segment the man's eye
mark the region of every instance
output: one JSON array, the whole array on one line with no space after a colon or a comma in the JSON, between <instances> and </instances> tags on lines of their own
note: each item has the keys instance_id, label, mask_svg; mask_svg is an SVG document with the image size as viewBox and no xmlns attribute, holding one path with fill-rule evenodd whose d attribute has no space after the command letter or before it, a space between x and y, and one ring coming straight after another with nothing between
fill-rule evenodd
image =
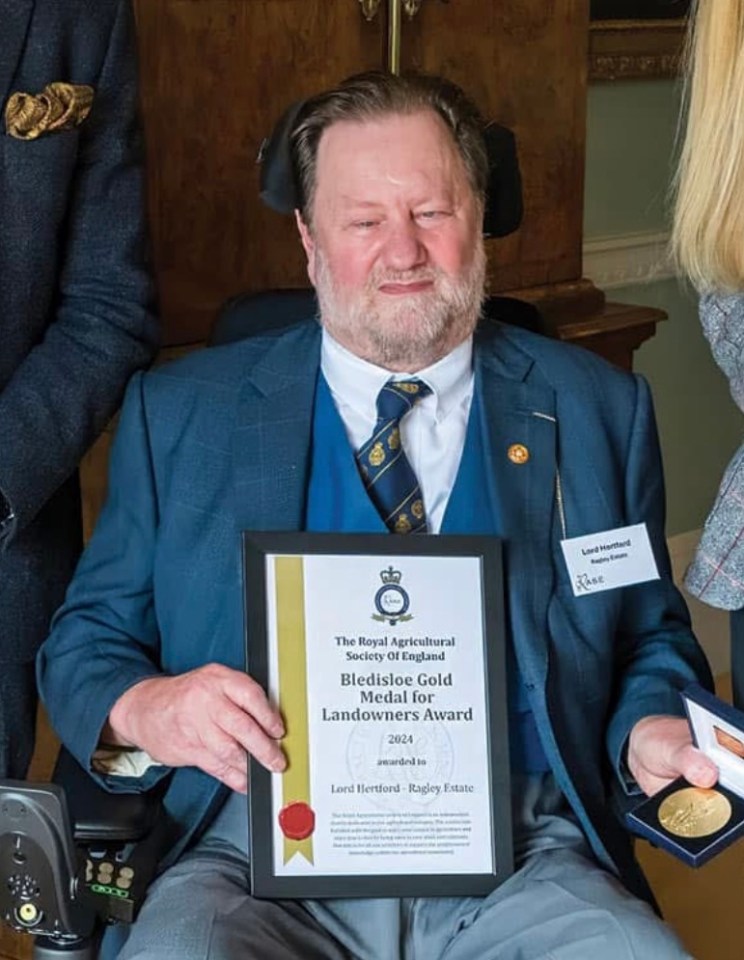
<instances>
[{"instance_id":1,"label":"man's eye","mask_svg":"<svg viewBox=\"0 0 744 960\"><path fill-rule=\"evenodd\" d=\"M447 212L442 210L425 210L416 214L417 219L427 221L442 219L448 216Z\"/></svg>"},{"instance_id":2,"label":"man's eye","mask_svg":"<svg viewBox=\"0 0 744 960\"><path fill-rule=\"evenodd\" d=\"M357 220L359 221L354 221L353 226L358 229L370 229L377 225L378 221L370 220Z\"/></svg>"}]
</instances>

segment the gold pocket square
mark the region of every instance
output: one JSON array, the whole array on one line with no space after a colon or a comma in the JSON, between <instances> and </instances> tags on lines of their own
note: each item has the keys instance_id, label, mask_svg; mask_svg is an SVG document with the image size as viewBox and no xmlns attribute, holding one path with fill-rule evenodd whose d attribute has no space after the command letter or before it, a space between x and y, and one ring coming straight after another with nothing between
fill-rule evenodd
<instances>
[{"instance_id":1,"label":"gold pocket square","mask_svg":"<svg viewBox=\"0 0 744 960\"><path fill-rule=\"evenodd\" d=\"M93 103L94 91L91 86L59 82L54 82L47 85L40 94L36 95L20 92L13 93L7 103L5 111L6 132L9 136L23 140L33 140L48 133L70 129L81 124L89 114Z\"/></svg>"}]
</instances>

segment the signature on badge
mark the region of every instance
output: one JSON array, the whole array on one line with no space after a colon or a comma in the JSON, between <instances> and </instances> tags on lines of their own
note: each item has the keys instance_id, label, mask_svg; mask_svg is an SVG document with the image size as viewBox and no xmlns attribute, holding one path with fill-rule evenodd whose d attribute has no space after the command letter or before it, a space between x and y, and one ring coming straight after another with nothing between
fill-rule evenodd
<instances>
[{"instance_id":1,"label":"signature on badge","mask_svg":"<svg viewBox=\"0 0 744 960\"><path fill-rule=\"evenodd\" d=\"M585 573L577 575L575 583L576 592L591 592L596 587L604 584L605 579L603 575L591 576Z\"/></svg>"}]
</instances>

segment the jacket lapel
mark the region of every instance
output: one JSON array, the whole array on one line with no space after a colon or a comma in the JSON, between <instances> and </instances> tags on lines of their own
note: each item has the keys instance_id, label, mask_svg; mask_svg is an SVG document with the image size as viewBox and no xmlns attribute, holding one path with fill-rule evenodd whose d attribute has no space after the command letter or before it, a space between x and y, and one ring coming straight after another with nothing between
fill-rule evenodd
<instances>
[{"instance_id":1,"label":"jacket lapel","mask_svg":"<svg viewBox=\"0 0 744 960\"><path fill-rule=\"evenodd\" d=\"M0 31L2 38L0 45L0 105L3 115L6 101L10 93L10 86L16 71L25 43L30 17L34 4L34 0L0 0ZM1 129L4 134L4 121Z\"/></svg>"},{"instance_id":2,"label":"jacket lapel","mask_svg":"<svg viewBox=\"0 0 744 960\"><path fill-rule=\"evenodd\" d=\"M241 529L266 530L299 530L303 522L311 440L314 399L320 354L320 328L315 322L309 323L272 341L249 374L242 390L233 442L234 486L237 518Z\"/></svg>"},{"instance_id":3,"label":"jacket lapel","mask_svg":"<svg viewBox=\"0 0 744 960\"><path fill-rule=\"evenodd\" d=\"M532 358L510 342L505 331L500 331L476 346L476 388L480 390L484 420L483 427L491 470L491 495L503 529L508 590L507 601L515 648L524 680L529 684L544 684L547 672L547 609L553 587L552 532L556 502L557 447L554 391L535 371Z\"/></svg>"}]
</instances>

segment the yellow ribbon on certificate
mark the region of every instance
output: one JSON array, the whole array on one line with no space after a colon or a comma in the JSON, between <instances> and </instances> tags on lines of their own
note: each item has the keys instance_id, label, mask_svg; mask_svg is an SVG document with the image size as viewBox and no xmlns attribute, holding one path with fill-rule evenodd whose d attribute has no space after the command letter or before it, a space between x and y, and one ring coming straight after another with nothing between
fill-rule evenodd
<instances>
[{"instance_id":1,"label":"yellow ribbon on certificate","mask_svg":"<svg viewBox=\"0 0 744 960\"><path fill-rule=\"evenodd\" d=\"M279 820L284 836L284 864L299 852L309 863L313 862L312 835L314 828L314 814L311 806L309 772L309 750L303 557L293 556L276 556L275 563L279 689L279 700L285 721L286 735L282 744L288 763L282 778L282 800Z\"/></svg>"}]
</instances>

